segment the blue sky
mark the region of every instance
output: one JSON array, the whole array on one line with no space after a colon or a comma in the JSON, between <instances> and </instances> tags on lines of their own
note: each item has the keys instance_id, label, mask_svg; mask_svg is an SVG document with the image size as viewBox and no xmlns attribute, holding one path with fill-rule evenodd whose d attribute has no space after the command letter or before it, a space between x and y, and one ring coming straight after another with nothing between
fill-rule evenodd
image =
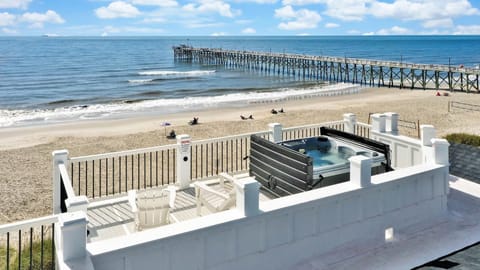
<instances>
[{"instance_id":1,"label":"blue sky","mask_svg":"<svg viewBox=\"0 0 480 270\"><path fill-rule=\"evenodd\" d=\"M480 34L480 0L289 0L113 0L0 0L0 35L39 35L46 34L76 36L187 35L337 35L404 35L427 34Z\"/></svg>"}]
</instances>

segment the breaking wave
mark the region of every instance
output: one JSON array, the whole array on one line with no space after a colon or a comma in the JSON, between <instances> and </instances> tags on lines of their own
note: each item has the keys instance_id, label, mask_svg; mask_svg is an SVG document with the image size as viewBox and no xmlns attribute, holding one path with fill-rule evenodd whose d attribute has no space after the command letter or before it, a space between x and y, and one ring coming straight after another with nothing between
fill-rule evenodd
<instances>
[{"instance_id":1,"label":"breaking wave","mask_svg":"<svg viewBox=\"0 0 480 270\"><path fill-rule=\"evenodd\" d=\"M302 88L288 88L274 89L268 92L262 91L254 91L239 93L235 93L212 96L201 96L178 98L170 98L152 99L146 100L138 99L118 101L114 103L66 106L53 109L17 110L0 110L0 127L4 127L20 125L62 122L71 120L86 119L98 119L121 114L153 112L171 113L218 107L236 106L237 107L255 103L266 103L302 99L307 99L312 97L344 95L357 93L362 90L360 86L351 84L341 83L340 84Z\"/></svg>"}]
</instances>

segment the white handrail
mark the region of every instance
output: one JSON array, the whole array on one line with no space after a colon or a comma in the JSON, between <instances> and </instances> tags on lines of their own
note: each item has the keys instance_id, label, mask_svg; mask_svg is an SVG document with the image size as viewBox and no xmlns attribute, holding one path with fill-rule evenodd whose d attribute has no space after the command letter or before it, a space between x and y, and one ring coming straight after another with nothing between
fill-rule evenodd
<instances>
[{"instance_id":1,"label":"white handrail","mask_svg":"<svg viewBox=\"0 0 480 270\"><path fill-rule=\"evenodd\" d=\"M171 144L169 145L158 146L152 147L144 148L122 151L100 154L84 156L77 157L73 157L68 160L71 162L80 162L111 158L145 153L165 150L172 149L176 149L177 145L175 144ZM218 138L213 138L193 141L191 145L196 145L210 143L214 142L246 137L253 135L257 135L260 136L264 135L269 134L269 131L261 131L257 132L253 132L236 135L227 136ZM344 120L337 120L339 121L334 121L308 125L283 128L283 132L288 131L307 128L323 126L328 125L332 125L344 123Z\"/></svg>"},{"instance_id":2,"label":"white handrail","mask_svg":"<svg viewBox=\"0 0 480 270\"><path fill-rule=\"evenodd\" d=\"M53 216L49 216L32 219L26 220L24 220L17 222L1 225L0 226L0 235L5 234L8 232L16 232L20 230L30 229L30 228L58 222L58 216L56 215L51 215Z\"/></svg>"},{"instance_id":3,"label":"white handrail","mask_svg":"<svg viewBox=\"0 0 480 270\"><path fill-rule=\"evenodd\" d=\"M123 151L113 152L101 154L92 155L69 158L70 162L76 162L89 161L93 160L111 158L115 157L132 155L139 154L143 154L143 153L159 151L171 149L175 149L177 145L175 144L171 144L169 145L157 146L153 147L143 148Z\"/></svg>"},{"instance_id":4,"label":"white handrail","mask_svg":"<svg viewBox=\"0 0 480 270\"><path fill-rule=\"evenodd\" d=\"M262 131L258 132L254 132L228 136L216 138L207 139L194 141L193 140L192 145L199 144L203 144L220 141L228 140L238 138L248 137L252 135L256 135L259 136L264 135L269 133L269 131Z\"/></svg>"},{"instance_id":5,"label":"white handrail","mask_svg":"<svg viewBox=\"0 0 480 270\"><path fill-rule=\"evenodd\" d=\"M290 131L295 130L308 128L319 127L327 125L332 125L345 123L345 121L343 120L338 120L340 121L336 121L326 122L318 124L314 124L302 126L297 126L285 128L282 129L282 131Z\"/></svg>"},{"instance_id":6,"label":"white handrail","mask_svg":"<svg viewBox=\"0 0 480 270\"><path fill-rule=\"evenodd\" d=\"M61 176L63 180L64 187L67 194L67 198L72 198L76 196L72 186L71 187L71 183L69 175L67 170L65 164L60 164L58 165Z\"/></svg>"},{"instance_id":7,"label":"white handrail","mask_svg":"<svg viewBox=\"0 0 480 270\"><path fill-rule=\"evenodd\" d=\"M362 127L371 128L371 125L369 124L364 123L360 122L357 122L356 125Z\"/></svg>"}]
</instances>

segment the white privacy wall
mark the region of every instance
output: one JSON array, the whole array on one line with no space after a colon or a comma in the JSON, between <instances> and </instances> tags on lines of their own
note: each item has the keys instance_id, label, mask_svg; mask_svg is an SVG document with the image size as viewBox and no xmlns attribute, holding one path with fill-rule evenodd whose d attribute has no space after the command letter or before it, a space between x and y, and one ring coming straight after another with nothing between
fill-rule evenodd
<instances>
[{"instance_id":1,"label":"white privacy wall","mask_svg":"<svg viewBox=\"0 0 480 270\"><path fill-rule=\"evenodd\" d=\"M429 220L445 213L448 189L448 166L435 164L425 164L370 177L371 185L361 188L352 181L260 203L260 214L245 217L242 212L236 209L121 237L87 244L87 248L95 268L99 270L141 269L286 269L309 257L321 254L352 240L375 239L382 241L386 229L392 227L396 230L414 223Z\"/></svg>"},{"instance_id":2,"label":"white privacy wall","mask_svg":"<svg viewBox=\"0 0 480 270\"><path fill-rule=\"evenodd\" d=\"M422 148L421 144L419 140L414 139L404 136L394 135L383 133L371 131L371 138L375 140L389 145L391 152L391 166L394 168L404 168L417 165L423 163L422 154Z\"/></svg>"}]
</instances>

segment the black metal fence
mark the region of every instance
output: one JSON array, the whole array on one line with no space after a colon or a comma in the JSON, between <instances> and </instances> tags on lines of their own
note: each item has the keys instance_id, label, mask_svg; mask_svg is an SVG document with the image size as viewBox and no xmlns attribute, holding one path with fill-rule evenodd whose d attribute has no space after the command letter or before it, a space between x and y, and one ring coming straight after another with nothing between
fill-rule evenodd
<instances>
[{"instance_id":1,"label":"black metal fence","mask_svg":"<svg viewBox=\"0 0 480 270\"><path fill-rule=\"evenodd\" d=\"M230 173L248 170L249 163L250 143L250 134L243 134L245 135L233 136L223 138L206 140L194 142L191 147L191 179L195 180L217 175L223 172L228 172ZM264 138L268 138L268 132L261 132L256 134Z\"/></svg>"},{"instance_id":2,"label":"black metal fence","mask_svg":"<svg viewBox=\"0 0 480 270\"><path fill-rule=\"evenodd\" d=\"M25 224L17 225L13 224L0 226L0 269L19 269L55 269L55 246L54 239L56 218L50 217L40 221L34 221L31 225Z\"/></svg>"},{"instance_id":3,"label":"black metal fence","mask_svg":"<svg viewBox=\"0 0 480 270\"><path fill-rule=\"evenodd\" d=\"M126 192L132 189L143 189L150 187L167 185L175 182L176 172L176 149L171 146L167 146L145 151L139 150L122 152L88 157L74 158L70 159L70 171L71 183L76 195L84 195L88 197L93 198L112 195Z\"/></svg>"}]
</instances>

